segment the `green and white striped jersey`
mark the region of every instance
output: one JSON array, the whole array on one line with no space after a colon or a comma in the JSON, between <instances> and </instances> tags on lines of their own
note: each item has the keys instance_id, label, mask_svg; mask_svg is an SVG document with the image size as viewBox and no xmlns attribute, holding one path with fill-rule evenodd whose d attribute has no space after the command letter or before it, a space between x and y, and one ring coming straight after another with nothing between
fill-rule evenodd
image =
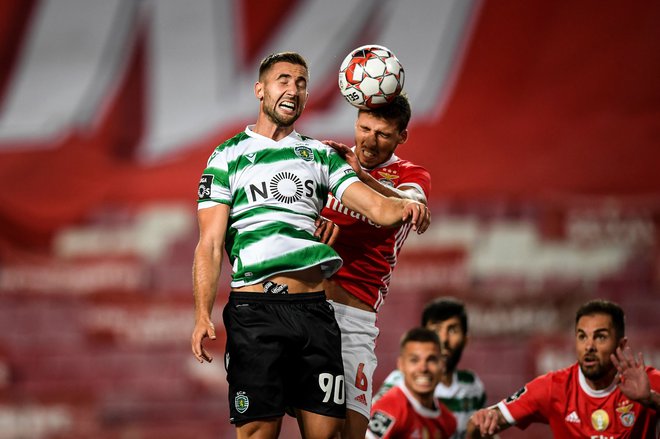
<instances>
[{"instance_id":1,"label":"green and white striped jersey","mask_svg":"<svg viewBox=\"0 0 660 439\"><path fill-rule=\"evenodd\" d=\"M198 193L198 210L222 203L230 206L229 222L225 238L225 246L233 271L231 286L236 287L258 283L276 274L320 266L325 277L329 277L337 271L343 262L331 247L321 243L313 235L316 228L314 223L324 205L330 191L340 200L347 186L359 180L350 166L331 148L318 141L293 132L286 138L276 141L253 132L249 125L245 130L217 147L211 155L201 178Z\"/></svg>"},{"instance_id":2,"label":"green and white striped jersey","mask_svg":"<svg viewBox=\"0 0 660 439\"><path fill-rule=\"evenodd\" d=\"M455 416L457 423L457 428L455 433L450 439L461 439L465 437L466 433L467 424L471 415L478 410L484 407L486 403L486 395L484 385L478 376L473 372L469 370L458 370L454 372L451 386L446 386L440 382L436 387L433 395L440 400ZM398 370L393 370L385 379L377 393L373 398L374 402L390 389L403 381L403 374Z\"/></svg>"}]
</instances>

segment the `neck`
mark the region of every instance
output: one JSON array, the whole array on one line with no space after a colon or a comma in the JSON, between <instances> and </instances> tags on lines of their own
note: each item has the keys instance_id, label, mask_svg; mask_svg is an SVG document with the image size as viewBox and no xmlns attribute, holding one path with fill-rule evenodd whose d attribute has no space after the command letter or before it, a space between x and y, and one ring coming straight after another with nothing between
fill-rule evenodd
<instances>
[{"instance_id":1,"label":"neck","mask_svg":"<svg viewBox=\"0 0 660 439\"><path fill-rule=\"evenodd\" d=\"M253 128L253 132L276 141L283 139L294 131L294 125L285 126L281 126L274 123L270 120L262 113L260 113L256 123Z\"/></svg>"},{"instance_id":2,"label":"neck","mask_svg":"<svg viewBox=\"0 0 660 439\"><path fill-rule=\"evenodd\" d=\"M613 369L606 374L603 378L596 380L591 380L585 376L585 380L589 387L595 390L602 390L607 388L612 385L616 375L616 371L617 370Z\"/></svg>"},{"instance_id":3,"label":"neck","mask_svg":"<svg viewBox=\"0 0 660 439\"><path fill-rule=\"evenodd\" d=\"M430 409L432 410L436 408L434 403L433 394L432 392L431 394L425 395L418 394L414 395L420 404L426 408Z\"/></svg>"},{"instance_id":4,"label":"neck","mask_svg":"<svg viewBox=\"0 0 660 439\"><path fill-rule=\"evenodd\" d=\"M444 385L447 387L451 386L451 385L453 381L453 375L454 371L446 371L448 372L442 374L439 381Z\"/></svg>"}]
</instances>

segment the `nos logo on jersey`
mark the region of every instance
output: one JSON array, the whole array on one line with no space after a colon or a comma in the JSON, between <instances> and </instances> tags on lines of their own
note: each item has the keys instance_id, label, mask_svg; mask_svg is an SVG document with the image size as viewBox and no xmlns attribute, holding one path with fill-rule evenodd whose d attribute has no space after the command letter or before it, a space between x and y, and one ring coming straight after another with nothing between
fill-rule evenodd
<instances>
[{"instance_id":1,"label":"nos logo on jersey","mask_svg":"<svg viewBox=\"0 0 660 439\"><path fill-rule=\"evenodd\" d=\"M269 182L263 182L259 185L250 184L248 189L247 194L252 202L269 198L271 197L282 203L291 204L300 200L302 196L311 197L314 195L314 182L311 180L302 181L298 176L288 171L280 172L273 176Z\"/></svg>"}]
</instances>

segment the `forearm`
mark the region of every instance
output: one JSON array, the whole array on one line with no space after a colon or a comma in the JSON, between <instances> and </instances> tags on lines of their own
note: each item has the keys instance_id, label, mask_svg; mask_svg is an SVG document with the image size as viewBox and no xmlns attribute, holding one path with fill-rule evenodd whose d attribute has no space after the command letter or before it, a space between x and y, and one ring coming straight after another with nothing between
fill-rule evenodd
<instances>
[{"instance_id":1,"label":"forearm","mask_svg":"<svg viewBox=\"0 0 660 439\"><path fill-rule=\"evenodd\" d=\"M400 225L403 221L403 217L405 205L409 203L409 200L395 197L387 197L379 195L373 202L366 206L364 214L374 223L384 227L391 227Z\"/></svg>"},{"instance_id":2,"label":"forearm","mask_svg":"<svg viewBox=\"0 0 660 439\"><path fill-rule=\"evenodd\" d=\"M209 319L212 311L216 296L222 261L222 252L198 245L195 254L193 266L193 291L196 321Z\"/></svg>"},{"instance_id":3,"label":"forearm","mask_svg":"<svg viewBox=\"0 0 660 439\"><path fill-rule=\"evenodd\" d=\"M340 202L350 209L364 215L370 220L376 224L387 227L398 225L402 223L405 212L405 208L407 204L412 203L410 200L392 197L386 197L375 191L362 182L351 184L347 189L346 189Z\"/></svg>"},{"instance_id":4,"label":"forearm","mask_svg":"<svg viewBox=\"0 0 660 439\"><path fill-rule=\"evenodd\" d=\"M375 191L386 197L391 197L405 199L409 199L426 204L426 200L424 196L420 191L413 189L404 190L396 188L383 184L377 180L370 174L363 170L359 175L360 180ZM405 187L405 183L401 185Z\"/></svg>"}]
</instances>

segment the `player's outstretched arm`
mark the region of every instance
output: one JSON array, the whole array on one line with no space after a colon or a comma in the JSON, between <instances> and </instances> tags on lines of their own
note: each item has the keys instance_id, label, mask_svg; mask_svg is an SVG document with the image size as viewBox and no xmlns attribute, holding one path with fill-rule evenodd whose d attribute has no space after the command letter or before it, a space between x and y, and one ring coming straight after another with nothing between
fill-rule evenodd
<instances>
[{"instance_id":1,"label":"player's outstretched arm","mask_svg":"<svg viewBox=\"0 0 660 439\"><path fill-rule=\"evenodd\" d=\"M412 224L413 229L419 233L423 233L428 227L430 223L430 213L428 208L424 204L411 200L384 196L375 191L365 184L361 182L357 182L350 185L344 192L341 201L347 207L364 215L375 223L385 227L396 226L408 222Z\"/></svg>"},{"instance_id":2,"label":"player's outstretched arm","mask_svg":"<svg viewBox=\"0 0 660 439\"><path fill-rule=\"evenodd\" d=\"M466 437L470 439L492 438L498 432L507 428L510 426L500 411L497 407L491 407L479 410L472 415L468 423Z\"/></svg>"},{"instance_id":3,"label":"player's outstretched arm","mask_svg":"<svg viewBox=\"0 0 660 439\"><path fill-rule=\"evenodd\" d=\"M198 210L198 220L200 232L199 241L195 250L193 266L193 290L195 313L195 324L191 338L191 347L194 355L199 362L212 361L212 357L202 344L203 338L216 339L215 329L211 319L211 315L216 296L217 287L220 274L223 255L224 238L228 222L229 212L229 206L221 204L216 206L204 209Z\"/></svg>"},{"instance_id":4,"label":"player's outstretched arm","mask_svg":"<svg viewBox=\"0 0 660 439\"><path fill-rule=\"evenodd\" d=\"M644 361L641 351L636 358L629 346L624 349L619 348L611 355L611 359L617 370L617 384L620 390L629 398L657 411L660 407L660 395L657 389L652 389Z\"/></svg>"},{"instance_id":5,"label":"player's outstretched arm","mask_svg":"<svg viewBox=\"0 0 660 439\"><path fill-rule=\"evenodd\" d=\"M351 148L344 144L329 140L324 140L323 143L330 146L338 152L354 170L360 180L379 193L387 197L391 197L414 200L427 205L426 196L416 188L407 186L403 184L398 188L396 188L382 184L362 168L357 157Z\"/></svg>"}]
</instances>

